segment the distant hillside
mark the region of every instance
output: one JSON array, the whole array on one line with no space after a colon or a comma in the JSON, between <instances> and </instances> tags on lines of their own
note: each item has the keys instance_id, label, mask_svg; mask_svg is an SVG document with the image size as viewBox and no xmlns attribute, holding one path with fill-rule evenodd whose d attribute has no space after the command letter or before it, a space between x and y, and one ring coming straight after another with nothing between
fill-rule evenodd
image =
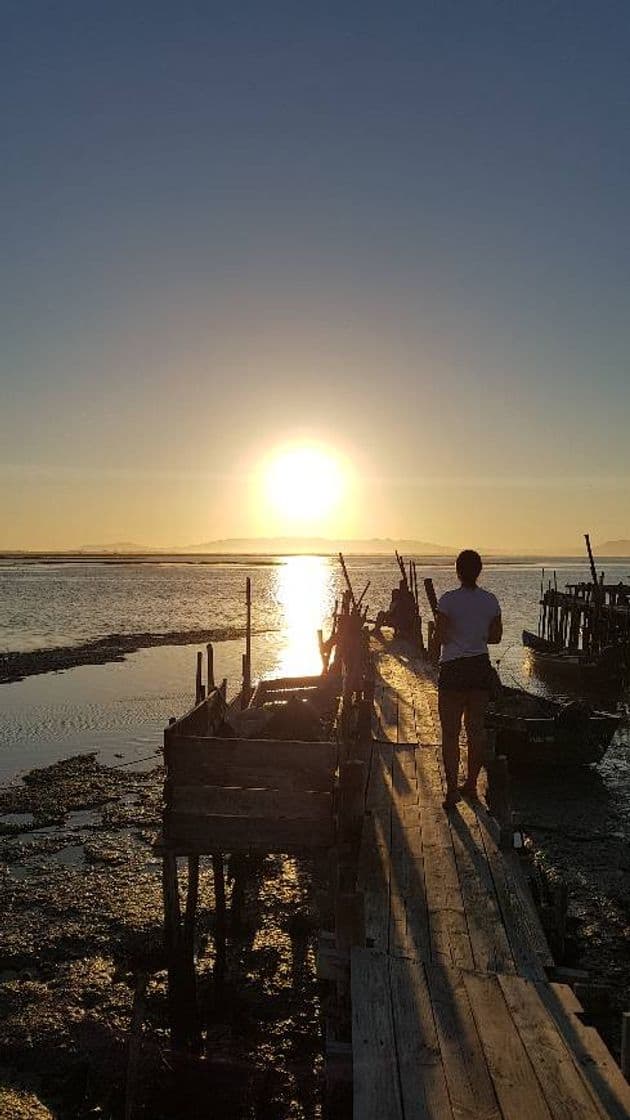
<instances>
[{"instance_id":1,"label":"distant hillside","mask_svg":"<svg viewBox=\"0 0 630 1120\"><path fill-rule=\"evenodd\" d=\"M173 551L222 554L243 553L272 554L297 553L336 553L340 551L349 554L392 554L396 549L405 555L446 556L455 556L458 550L453 547L415 540L397 540L378 538L358 540L352 539L338 540L323 538L290 538L233 538L206 542Z\"/></svg>"},{"instance_id":2,"label":"distant hillside","mask_svg":"<svg viewBox=\"0 0 630 1120\"><path fill-rule=\"evenodd\" d=\"M136 543L130 542L112 542L114 543L103 545L82 545L75 551L82 553L109 554L107 553L120 554L128 553L141 554L149 553L153 551L162 551L145 547Z\"/></svg>"},{"instance_id":3,"label":"distant hillside","mask_svg":"<svg viewBox=\"0 0 630 1120\"><path fill-rule=\"evenodd\" d=\"M626 539L621 539L604 542L595 546L594 551L595 556L622 557L630 557L630 540Z\"/></svg>"}]
</instances>

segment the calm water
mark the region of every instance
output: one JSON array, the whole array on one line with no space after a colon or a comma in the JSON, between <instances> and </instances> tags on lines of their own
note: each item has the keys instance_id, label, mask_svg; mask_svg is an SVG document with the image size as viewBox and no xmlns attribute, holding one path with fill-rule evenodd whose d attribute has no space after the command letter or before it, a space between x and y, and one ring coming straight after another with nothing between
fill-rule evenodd
<instances>
[{"instance_id":1,"label":"calm water","mask_svg":"<svg viewBox=\"0 0 630 1120\"><path fill-rule=\"evenodd\" d=\"M244 625L244 577L252 578L253 627L260 632L252 644L255 676L318 671L320 667L316 637L317 627L327 628L335 600L344 586L338 563L330 557L292 557L269 563L167 564L6 564L0 567L0 650L28 650L56 645L70 645L112 633L162 632ZM192 700L196 646L172 647L141 650L120 664L78 668L0 686L0 777L79 750L98 749L107 761L121 755L131 761L150 755L160 744L161 730L169 715L181 712ZM493 652L506 683L517 682L539 687L527 674L520 638L522 628L536 628L540 580L538 563L487 563L482 583L498 595L504 612L505 641ZM347 563L357 595L370 580L367 596L371 615L386 605L399 574L393 557L353 557ZM238 688L243 642L228 641L215 644L215 676L229 678L231 692ZM438 593L454 584L451 564L418 564L418 577L432 576ZM559 583L588 578L586 565L549 560L545 567L556 568ZM629 579L629 562L608 562L607 579Z\"/></svg>"}]
</instances>

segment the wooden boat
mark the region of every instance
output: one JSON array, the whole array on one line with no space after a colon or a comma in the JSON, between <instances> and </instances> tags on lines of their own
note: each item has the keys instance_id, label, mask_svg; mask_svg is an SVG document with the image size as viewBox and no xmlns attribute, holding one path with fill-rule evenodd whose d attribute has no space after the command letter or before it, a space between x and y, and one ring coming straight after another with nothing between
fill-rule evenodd
<instances>
[{"instance_id":1,"label":"wooden boat","mask_svg":"<svg viewBox=\"0 0 630 1120\"><path fill-rule=\"evenodd\" d=\"M589 536L584 534L591 572L591 582L568 583L564 590L559 590L555 570L545 589L545 570L542 571L540 590L540 612L537 634L524 629L522 639L535 673L562 681L563 687L573 691L617 689L627 680L630 664L630 586L623 583L605 584L603 571L598 577Z\"/></svg>"},{"instance_id":2,"label":"wooden boat","mask_svg":"<svg viewBox=\"0 0 630 1120\"><path fill-rule=\"evenodd\" d=\"M506 755L511 769L536 769L541 767L568 768L596 763L603 758L622 717L618 714L598 710L583 702L562 703L515 688L502 686L491 705L488 722L496 734L496 755Z\"/></svg>"},{"instance_id":3,"label":"wooden boat","mask_svg":"<svg viewBox=\"0 0 630 1120\"><path fill-rule=\"evenodd\" d=\"M626 648L621 646L607 646L597 652L563 647L525 629L522 634L522 642L527 651L533 670L542 677L555 678L570 688L589 691L607 689L618 689L623 685L628 669Z\"/></svg>"}]
</instances>

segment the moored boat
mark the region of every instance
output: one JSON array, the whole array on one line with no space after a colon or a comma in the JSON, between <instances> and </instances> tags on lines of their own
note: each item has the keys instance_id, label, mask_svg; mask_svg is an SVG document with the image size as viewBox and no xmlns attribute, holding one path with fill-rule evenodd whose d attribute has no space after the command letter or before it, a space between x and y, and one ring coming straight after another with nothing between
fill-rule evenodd
<instances>
[{"instance_id":1,"label":"moored boat","mask_svg":"<svg viewBox=\"0 0 630 1120\"><path fill-rule=\"evenodd\" d=\"M597 710L587 703L577 701L565 703L538 696L521 689L502 686L491 705L488 722L496 733L496 754L506 756L512 769L563 768L593 764L602 760L621 721L621 716L617 713Z\"/></svg>"},{"instance_id":2,"label":"moored boat","mask_svg":"<svg viewBox=\"0 0 630 1120\"><path fill-rule=\"evenodd\" d=\"M522 634L523 645L527 651L531 666L535 673L543 677L555 678L570 688L589 691L607 689L618 689L623 685L628 669L627 651L625 646L609 645L596 652L563 647L525 629Z\"/></svg>"}]
</instances>

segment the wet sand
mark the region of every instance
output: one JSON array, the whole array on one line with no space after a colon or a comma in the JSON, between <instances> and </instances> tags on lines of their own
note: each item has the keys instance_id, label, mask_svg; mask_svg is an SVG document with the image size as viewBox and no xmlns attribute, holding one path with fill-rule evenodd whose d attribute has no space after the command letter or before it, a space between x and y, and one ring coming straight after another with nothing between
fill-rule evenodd
<instances>
[{"instance_id":1,"label":"wet sand","mask_svg":"<svg viewBox=\"0 0 630 1120\"><path fill-rule=\"evenodd\" d=\"M30 676L50 672L56 672L84 665L96 665L124 661L126 656L141 649L159 646L197 644L226 641L243 637L245 632L243 627L226 627L220 628L192 630L158 633L112 634L80 644L26 651L11 651L0 655L0 684L18 681ZM268 631L254 630L254 634L263 633Z\"/></svg>"}]
</instances>

